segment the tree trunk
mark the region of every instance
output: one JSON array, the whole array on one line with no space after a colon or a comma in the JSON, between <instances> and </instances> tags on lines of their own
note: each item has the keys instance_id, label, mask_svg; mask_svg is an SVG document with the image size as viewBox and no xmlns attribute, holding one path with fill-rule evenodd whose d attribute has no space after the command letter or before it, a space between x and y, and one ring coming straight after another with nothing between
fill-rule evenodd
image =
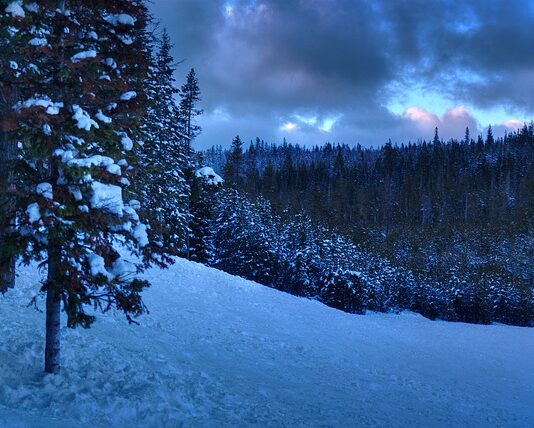
<instances>
[{"instance_id":1,"label":"tree trunk","mask_svg":"<svg viewBox=\"0 0 534 428\"><path fill-rule=\"evenodd\" d=\"M15 280L15 264L16 258L9 250L9 248L5 241L6 236L12 231L14 211L14 205L10 193L13 189L14 183L13 162L16 158L16 142L8 139L8 133L0 130L0 292L4 292L13 287Z\"/></svg>"},{"instance_id":2,"label":"tree trunk","mask_svg":"<svg viewBox=\"0 0 534 428\"><path fill-rule=\"evenodd\" d=\"M48 249L48 276L46 286L46 316L45 369L45 373L58 374L60 371L60 349L61 305L63 288L62 287L62 277L60 267L60 249L55 239L50 239L51 244ZM59 44L61 48L59 58L58 71L63 70L65 62L64 33L60 32ZM53 160L50 166L50 182L54 183L57 179L57 168ZM58 0L58 9L65 15L67 0Z\"/></svg>"},{"instance_id":3,"label":"tree trunk","mask_svg":"<svg viewBox=\"0 0 534 428\"><path fill-rule=\"evenodd\" d=\"M56 239L51 239L49 234L50 245L48 249L48 276L46 286L46 319L45 364L45 373L59 374L60 370L60 349L61 305L63 288L62 287L62 275L60 265L60 247ZM60 50L59 62L57 71L60 72L64 69L65 59L64 32L61 31L59 40ZM57 167L56 162L52 160L50 166L50 182L53 183L57 182ZM67 0L58 0L58 8L64 15L66 11ZM61 83L63 79L56 74ZM61 97L63 99L63 87Z\"/></svg>"},{"instance_id":4,"label":"tree trunk","mask_svg":"<svg viewBox=\"0 0 534 428\"><path fill-rule=\"evenodd\" d=\"M58 374L60 370L60 315L62 290L58 275L59 271L59 249L50 248L48 252L48 276L46 288L47 289L46 306L46 333L45 356L45 372L54 374Z\"/></svg>"}]
</instances>

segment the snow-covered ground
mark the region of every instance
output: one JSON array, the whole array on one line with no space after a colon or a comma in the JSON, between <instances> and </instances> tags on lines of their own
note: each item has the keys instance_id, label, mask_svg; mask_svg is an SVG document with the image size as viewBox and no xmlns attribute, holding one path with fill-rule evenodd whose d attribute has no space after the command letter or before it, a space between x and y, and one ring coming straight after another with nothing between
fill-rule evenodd
<instances>
[{"instance_id":1,"label":"snow-covered ground","mask_svg":"<svg viewBox=\"0 0 534 428\"><path fill-rule=\"evenodd\" d=\"M0 298L0 427L152 426L159 427L196 426L423 426L428 427L481 426L534 427L534 329L498 325L486 326L430 321L411 313L396 315L374 314L363 316L346 314L315 302L291 296L181 259L169 271L153 270L146 273L154 285L144 294L151 313L141 318L141 326L129 326L123 318L112 314L101 315L91 330L63 330L62 375L52 376L42 374L43 327L44 315L26 306L38 279L35 269L22 269L17 289Z\"/></svg>"}]
</instances>

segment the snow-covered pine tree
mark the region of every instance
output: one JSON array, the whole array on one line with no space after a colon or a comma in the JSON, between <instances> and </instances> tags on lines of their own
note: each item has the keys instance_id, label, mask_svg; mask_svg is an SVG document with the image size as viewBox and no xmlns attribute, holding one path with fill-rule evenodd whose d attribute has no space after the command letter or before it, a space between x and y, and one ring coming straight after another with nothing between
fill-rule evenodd
<instances>
[{"instance_id":1,"label":"snow-covered pine tree","mask_svg":"<svg viewBox=\"0 0 534 428\"><path fill-rule=\"evenodd\" d=\"M149 224L149 237L155 251L163 247L166 253L172 255L183 253L188 233L190 187L185 178L185 172L190 166L190 156L189 145L181 130L180 113L174 97L180 92L175 86L173 59L170 52L172 46L168 35L165 30L160 40L156 40L156 53L152 59L147 81L148 112L142 121L143 143L139 151L140 159L136 184L136 190L143 204L143 209Z\"/></svg>"},{"instance_id":2,"label":"snow-covered pine tree","mask_svg":"<svg viewBox=\"0 0 534 428\"><path fill-rule=\"evenodd\" d=\"M281 239L277 240L278 250L284 262L286 272L283 272L283 277L279 279L280 288L293 294L312 298L317 296L319 292L317 285L320 274L320 257L319 257L314 227L309 217L303 213L299 213L290 217L282 223ZM291 215L287 212L286 217Z\"/></svg>"},{"instance_id":3,"label":"snow-covered pine tree","mask_svg":"<svg viewBox=\"0 0 534 428\"><path fill-rule=\"evenodd\" d=\"M216 216L215 208L217 204L217 199L223 180L211 167L203 167L196 171L194 179L192 183L191 191L190 214L191 214L189 226L190 230L189 253L189 259L201 263L208 264L212 262L214 257L214 250L212 240L213 236L211 232L214 226L214 220Z\"/></svg>"},{"instance_id":4,"label":"snow-covered pine tree","mask_svg":"<svg viewBox=\"0 0 534 428\"><path fill-rule=\"evenodd\" d=\"M211 239L215 249L215 256L213 262L213 266L226 272L248 278L252 273L252 268L250 256L246 250L248 245L247 241L250 232L248 228L251 220L252 212L252 207L248 200L241 196L234 189L226 189L220 192L217 205L215 208L215 217L211 231L212 235Z\"/></svg>"},{"instance_id":5,"label":"snow-covered pine tree","mask_svg":"<svg viewBox=\"0 0 534 428\"><path fill-rule=\"evenodd\" d=\"M212 233L212 241L215 249L214 254L213 266L226 272L246 278L266 285L273 286L274 275L277 265L277 256L274 251L273 244L278 237L274 234L273 220L265 217L270 214L270 208L266 202L261 200L254 203L238 193L235 189L225 189L219 193L218 203L215 208L216 213Z\"/></svg>"},{"instance_id":6,"label":"snow-covered pine tree","mask_svg":"<svg viewBox=\"0 0 534 428\"><path fill-rule=\"evenodd\" d=\"M321 298L323 302L329 306L351 313L364 313L368 302L367 290L365 286L365 282L360 278L360 273L339 268L338 269L325 272L319 281L321 285Z\"/></svg>"},{"instance_id":7,"label":"snow-covered pine tree","mask_svg":"<svg viewBox=\"0 0 534 428\"><path fill-rule=\"evenodd\" d=\"M47 276L42 288L46 295L46 327L45 372L58 373L60 369L60 310L62 301L68 317L67 326L89 327L95 318L84 310L89 305L105 310L114 307L124 312L129 321L145 309L139 292L148 284L135 276L144 266L139 262L126 260L120 256L126 248L135 255L143 255L146 265L150 260L146 227L138 217L139 202L130 198L128 175L135 160L133 153L140 117L144 112L145 99L143 83L146 77L147 59L144 51L147 10L142 0L81 0L77 1L55 0L26 3L18 0L8 4L1 12L18 11L20 21L13 23L12 41L24 55L19 66L29 74L17 88L20 100L12 106L18 121L17 138L20 142L18 176L24 192L17 192L17 227L12 240L25 262L36 261L47 267Z\"/></svg>"}]
</instances>

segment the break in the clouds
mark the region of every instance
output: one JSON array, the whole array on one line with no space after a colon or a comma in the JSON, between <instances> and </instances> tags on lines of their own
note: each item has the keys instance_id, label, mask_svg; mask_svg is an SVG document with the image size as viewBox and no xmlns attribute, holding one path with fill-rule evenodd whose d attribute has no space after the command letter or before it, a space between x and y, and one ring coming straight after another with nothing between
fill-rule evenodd
<instances>
[{"instance_id":1,"label":"break in the clouds","mask_svg":"<svg viewBox=\"0 0 534 428\"><path fill-rule=\"evenodd\" d=\"M204 114L201 121L204 131L197 141L200 147L228 143L237 133L247 140L258 136L269 141L279 141L284 137L291 142L312 145L328 141L368 145L380 144L389 139L400 142L432 137L434 127L438 125L442 138L462 137L467 125L475 135L491 124L499 130L513 129L534 116L534 6L532 0L414 0L408 1L362 0L154 0L152 7L155 14L168 29L175 44L174 54L177 60L185 59L178 69L178 78L182 80L190 67L196 67L202 89Z\"/></svg>"}]
</instances>

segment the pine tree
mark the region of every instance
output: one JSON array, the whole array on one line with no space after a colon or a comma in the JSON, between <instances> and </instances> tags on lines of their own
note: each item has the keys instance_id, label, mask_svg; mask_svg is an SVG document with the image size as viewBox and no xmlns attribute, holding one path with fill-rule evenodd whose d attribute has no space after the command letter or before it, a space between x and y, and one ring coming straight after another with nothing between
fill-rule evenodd
<instances>
[{"instance_id":1,"label":"pine tree","mask_svg":"<svg viewBox=\"0 0 534 428\"><path fill-rule=\"evenodd\" d=\"M280 282L280 288L293 294L313 298L319 294L318 283L321 262L318 249L316 231L313 226L310 219L305 215L300 213L293 216L290 221L286 221L280 235L281 239L278 240L279 246L287 265L287 272Z\"/></svg>"},{"instance_id":2,"label":"pine tree","mask_svg":"<svg viewBox=\"0 0 534 428\"><path fill-rule=\"evenodd\" d=\"M105 310L114 307L124 312L130 321L145 310L139 293L149 284L136 278L136 273L143 269L142 263L121 258L122 247L143 258L146 264L151 260L146 230L138 215L140 203L130 197L128 176L135 163L134 149L138 134L139 119L144 113L145 97L143 83L146 77L147 59L144 52L147 11L142 1L126 0L100 1L83 1L52 0L24 5L25 19L30 20L32 25L22 22L12 42L24 52L24 63L18 66L30 71L17 88L21 99L12 107L18 122L16 137L21 142L17 170L20 189L16 201L17 226L9 245L16 246L24 262L37 261L46 265L48 274L41 290L46 293L46 327L45 372L58 373L60 369L60 309L63 301L68 327L90 327L95 317L84 310L87 305Z\"/></svg>"},{"instance_id":3,"label":"pine tree","mask_svg":"<svg viewBox=\"0 0 534 428\"><path fill-rule=\"evenodd\" d=\"M173 61L170 51L172 47L168 34L165 30L161 39L154 42L156 55L151 55L152 61L146 82L148 110L142 121L143 143L139 151L139 163L136 190L141 200L149 225L149 237L155 250L165 247L165 253L175 255L183 253L186 245L188 230L190 186L186 179L186 170L190 168L190 157L188 140L181 134L181 126L177 119L181 113L175 102L175 97L179 92L175 85Z\"/></svg>"},{"instance_id":4,"label":"pine tree","mask_svg":"<svg viewBox=\"0 0 534 428\"><path fill-rule=\"evenodd\" d=\"M465 133L464 142L465 145L469 145L471 141L470 132L469 127L466 127Z\"/></svg>"},{"instance_id":5,"label":"pine tree","mask_svg":"<svg viewBox=\"0 0 534 428\"><path fill-rule=\"evenodd\" d=\"M198 108L197 105L201 100L199 85L194 68L192 68L186 77L186 81L180 90L180 94L181 100L179 106L179 118L182 128L182 132L190 142L195 139L197 135L201 132L201 127L195 123L195 118L203 113L203 110Z\"/></svg>"},{"instance_id":6,"label":"pine tree","mask_svg":"<svg viewBox=\"0 0 534 428\"><path fill-rule=\"evenodd\" d=\"M263 199L253 202L242 196L234 189L225 189L218 194L218 201L215 207L215 217L211 233L214 250L213 266L231 274L238 275L265 285L274 286L274 280L278 265L278 258L273 244L276 240L276 223L272 217L270 205Z\"/></svg>"},{"instance_id":7,"label":"pine tree","mask_svg":"<svg viewBox=\"0 0 534 428\"><path fill-rule=\"evenodd\" d=\"M194 171L201 165L194 161L193 151L191 146L193 141L201 132L201 128L196 122L196 118L202 114L203 110L198 108L198 104L201 100L199 85L194 68L192 68L186 77L186 81L182 86L179 92L180 98L177 120L181 129L181 133L185 140L186 149L186 153L190 161L184 171L184 176L186 181L190 187L194 185ZM190 242L190 226L188 226L188 233L186 239L186 257L190 258L191 243ZM189 212L190 208L188 204L187 211Z\"/></svg>"},{"instance_id":8,"label":"pine tree","mask_svg":"<svg viewBox=\"0 0 534 428\"><path fill-rule=\"evenodd\" d=\"M435 127L435 131L434 136L432 142L433 145L439 145L440 143L440 139L438 133L438 127Z\"/></svg>"},{"instance_id":9,"label":"pine tree","mask_svg":"<svg viewBox=\"0 0 534 428\"><path fill-rule=\"evenodd\" d=\"M215 250L215 254L213 266L226 272L248 278L252 271L250 256L246 250L247 246L247 240L249 233L247 227L250 223L252 212L252 208L250 203L233 189L229 189L220 193L218 203L215 208L216 214L212 230L212 240Z\"/></svg>"},{"instance_id":10,"label":"pine tree","mask_svg":"<svg viewBox=\"0 0 534 428\"><path fill-rule=\"evenodd\" d=\"M329 306L351 313L364 313L367 305L367 291L364 283L360 277L360 273L337 268L336 270L326 272L320 279L321 287L321 298L323 302Z\"/></svg>"},{"instance_id":11,"label":"pine tree","mask_svg":"<svg viewBox=\"0 0 534 428\"><path fill-rule=\"evenodd\" d=\"M488 147L492 147L493 146L495 142L491 125L489 125L486 138L486 142L485 142Z\"/></svg>"},{"instance_id":12,"label":"pine tree","mask_svg":"<svg viewBox=\"0 0 534 428\"><path fill-rule=\"evenodd\" d=\"M196 172L191 193L191 219L189 224L190 232L190 259L199 263L210 264L214 261L214 254L213 236L212 232L216 215L216 210L218 196L222 183L222 179L209 167L204 167Z\"/></svg>"},{"instance_id":13,"label":"pine tree","mask_svg":"<svg viewBox=\"0 0 534 428\"><path fill-rule=\"evenodd\" d=\"M239 136L236 136L232 141L229 155L228 155L226 163L224 167L224 176L225 180L229 186L239 189L240 179L242 171L243 165L243 143Z\"/></svg>"}]
</instances>

